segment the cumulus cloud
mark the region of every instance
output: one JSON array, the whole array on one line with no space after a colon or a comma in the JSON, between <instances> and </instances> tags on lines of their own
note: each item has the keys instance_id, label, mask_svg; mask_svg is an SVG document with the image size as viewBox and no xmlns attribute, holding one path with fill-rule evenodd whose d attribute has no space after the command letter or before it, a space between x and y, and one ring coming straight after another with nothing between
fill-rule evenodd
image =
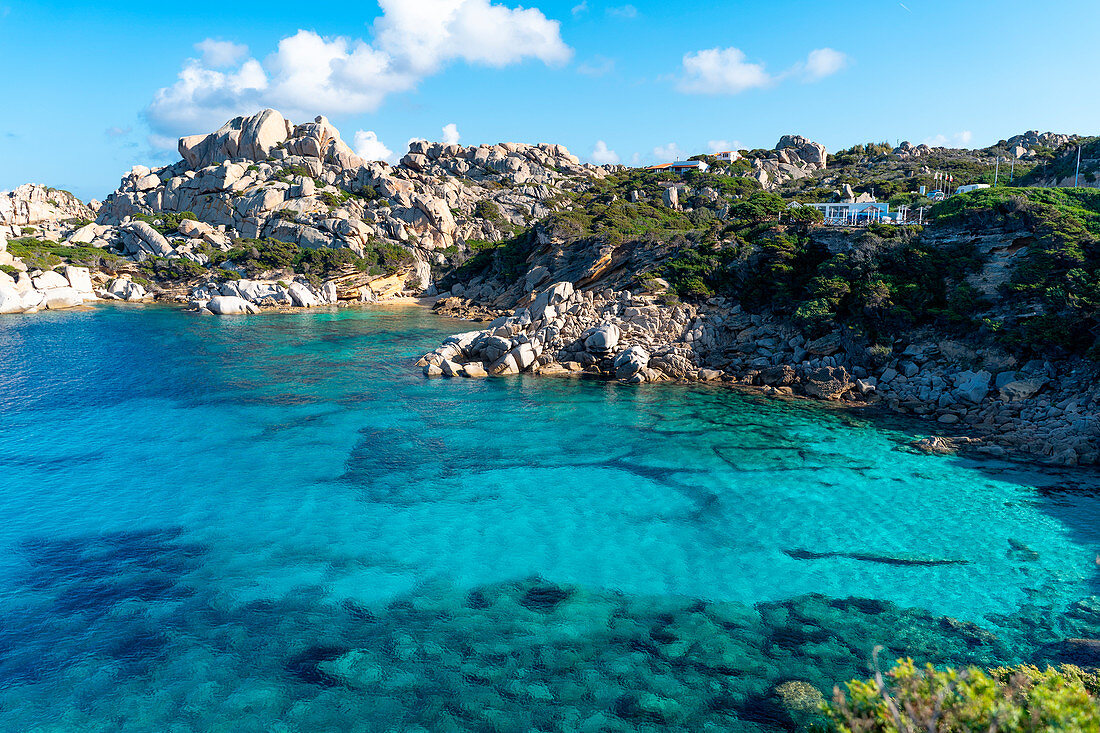
<instances>
[{"instance_id":1,"label":"cumulus cloud","mask_svg":"<svg viewBox=\"0 0 1100 733\"><path fill-rule=\"evenodd\" d=\"M358 155L366 160L389 160L394 153L385 146L374 131L358 130L355 134L353 140L353 148Z\"/></svg>"},{"instance_id":2,"label":"cumulus cloud","mask_svg":"<svg viewBox=\"0 0 1100 733\"><path fill-rule=\"evenodd\" d=\"M750 89L770 86L773 82L772 78L767 72L763 64L749 62L744 52L736 48L731 47L726 49L715 48L685 54L682 60L682 75L678 84L679 91L696 94L737 94Z\"/></svg>"},{"instance_id":3,"label":"cumulus cloud","mask_svg":"<svg viewBox=\"0 0 1100 733\"><path fill-rule=\"evenodd\" d=\"M848 55L830 48L816 49L810 52L806 59L781 72L775 74L768 72L764 63L750 61L742 50L730 47L701 50L685 54L682 60L681 72L677 80L677 88L683 93L722 95L738 94L751 89L771 87L791 77L797 77L806 82L814 82L836 73L849 65Z\"/></svg>"},{"instance_id":4,"label":"cumulus cloud","mask_svg":"<svg viewBox=\"0 0 1100 733\"><path fill-rule=\"evenodd\" d=\"M630 4L621 6L609 7L606 12L610 16L625 19L635 19L638 15L638 11L636 7Z\"/></svg>"},{"instance_id":5,"label":"cumulus cloud","mask_svg":"<svg viewBox=\"0 0 1100 733\"><path fill-rule=\"evenodd\" d=\"M810 52L804 65L804 77L806 81L816 81L835 74L847 66L849 62L847 55L843 53L830 48L820 48Z\"/></svg>"},{"instance_id":6,"label":"cumulus cloud","mask_svg":"<svg viewBox=\"0 0 1100 733\"><path fill-rule=\"evenodd\" d=\"M653 152L654 158L660 161L677 161L683 159L684 153L674 141L664 146L660 146L654 147Z\"/></svg>"},{"instance_id":7,"label":"cumulus cloud","mask_svg":"<svg viewBox=\"0 0 1100 733\"><path fill-rule=\"evenodd\" d=\"M198 43L194 44L194 48L201 53L201 61L206 67L217 68L233 65L246 56L248 52L248 46L243 44L237 44L230 41L224 41L208 38Z\"/></svg>"},{"instance_id":8,"label":"cumulus cloud","mask_svg":"<svg viewBox=\"0 0 1100 733\"><path fill-rule=\"evenodd\" d=\"M461 138L456 123L448 123L442 127L443 136L442 141L447 144L457 144Z\"/></svg>"},{"instance_id":9,"label":"cumulus cloud","mask_svg":"<svg viewBox=\"0 0 1100 733\"><path fill-rule=\"evenodd\" d=\"M708 152L713 153L728 151L736 151L744 148L743 144L740 141L714 140L708 140Z\"/></svg>"},{"instance_id":10,"label":"cumulus cloud","mask_svg":"<svg viewBox=\"0 0 1100 733\"><path fill-rule=\"evenodd\" d=\"M173 85L158 90L144 114L155 135L191 134L213 129L231 117L271 105L292 118L311 118L317 114L363 113L376 110L388 95L413 89L423 79L458 61L497 68L532 59L554 66L568 62L573 52L561 38L559 21L550 20L537 8L510 7L485 0L378 0L383 13L374 21L371 40L322 36L306 29L279 40L275 51L261 61L251 56L241 61L247 50L244 46L208 39L195 46L203 56L187 60Z\"/></svg>"},{"instance_id":11,"label":"cumulus cloud","mask_svg":"<svg viewBox=\"0 0 1100 733\"><path fill-rule=\"evenodd\" d=\"M971 143L973 135L971 131L964 130L951 135L939 134L925 139L923 143L932 147L942 147L963 148L967 146Z\"/></svg>"},{"instance_id":12,"label":"cumulus cloud","mask_svg":"<svg viewBox=\"0 0 1100 733\"><path fill-rule=\"evenodd\" d=\"M619 155L613 150L609 149L605 141L598 139L590 156L591 161L597 165L610 164L615 164L619 163L620 159Z\"/></svg>"}]
</instances>

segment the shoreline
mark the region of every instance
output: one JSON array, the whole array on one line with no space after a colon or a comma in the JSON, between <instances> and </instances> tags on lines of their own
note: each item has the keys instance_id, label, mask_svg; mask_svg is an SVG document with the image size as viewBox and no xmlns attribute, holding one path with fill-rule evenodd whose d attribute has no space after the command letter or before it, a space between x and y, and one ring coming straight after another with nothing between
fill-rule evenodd
<instances>
[{"instance_id":1,"label":"shoreline","mask_svg":"<svg viewBox=\"0 0 1100 733\"><path fill-rule=\"evenodd\" d=\"M875 420L895 417L926 428L927 436L910 442L907 447L912 450L936 454L999 460L1038 467L1050 466L1096 468L1097 460L1065 462L1055 455L1044 455L1028 448L1036 447L1023 436L1013 435L1022 428L1035 428L1035 423L1016 416L1001 426L1001 431L989 430L989 426L961 421L946 423L936 417L932 403L910 400L902 403L888 386L877 383L864 393L856 386L858 382L878 381L872 377L849 379L848 387L838 394L823 396L806 392L806 381L798 381L798 373L806 371L804 363L780 363L771 366L789 380L784 384L761 383L761 370L746 370L739 374L731 371L697 368L674 377L668 375L640 380L620 377L613 358L605 354L593 359L584 367L578 361L563 367L555 358L543 359L541 352L526 369L504 372L549 377L583 378L626 383L651 383L683 386L692 385L733 391L744 396L811 404L833 411L842 411L857 417ZM297 313L344 308L382 307L387 308L425 308L440 316L487 328L455 334L444 340L444 346L422 357L417 363L428 377L460 376L472 378L499 376L490 369L493 365L482 362L482 373L475 367L467 370L474 361L450 352L455 344L472 335L483 336L499 330L493 324L516 316L499 316L489 323L476 321L456 312L446 295L421 297L399 296L368 303L344 302L306 307L264 306L254 315L273 313ZM103 306L159 306L200 314L192 305L172 299L145 300L133 302L99 299L63 310L79 312ZM447 374L442 365L448 355L464 362ZM1095 415L1085 412L1083 419L1090 420ZM1047 392L1047 401L1059 394ZM915 411L922 408L930 411L923 415ZM619 349L619 355L631 350Z\"/></svg>"},{"instance_id":2,"label":"shoreline","mask_svg":"<svg viewBox=\"0 0 1100 733\"><path fill-rule=\"evenodd\" d=\"M530 294L512 314L454 298L440 298L434 310L448 316L498 316L474 331L453 335L417 362L427 377L482 377L527 373L549 376L590 376L634 384L646 382L709 383L733 386L768 397L800 397L851 409L876 407L890 414L919 418L928 425L929 437L916 442L913 448L935 454L963 453L1046 465L1089 466L1100 464L1100 398L1095 390L1096 366L1072 361L1055 365L1035 359L1022 365L1010 354L923 332L905 334L890 354L871 357L835 332L813 339L770 317L747 313L717 297L701 305L660 303L655 296L612 291L575 291L571 283L561 282Z\"/></svg>"}]
</instances>

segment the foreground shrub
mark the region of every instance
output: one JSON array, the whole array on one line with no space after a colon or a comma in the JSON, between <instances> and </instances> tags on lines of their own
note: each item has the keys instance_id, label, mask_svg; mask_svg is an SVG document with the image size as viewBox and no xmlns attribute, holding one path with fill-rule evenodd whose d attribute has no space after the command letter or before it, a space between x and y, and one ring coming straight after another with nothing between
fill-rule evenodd
<instances>
[{"instance_id":1,"label":"foreground shrub","mask_svg":"<svg viewBox=\"0 0 1100 733\"><path fill-rule=\"evenodd\" d=\"M920 670L908 659L898 661L894 668L869 680L853 680L847 683L847 693L835 688L832 702L824 706L831 730L850 733L1081 733L1100 730L1100 706L1087 688L1096 689L1096 676L1071 667L1041 670L1034 667L1001 668L987 671L974 667L938 670L929 665Z\"/></svg>"}]
</instances>

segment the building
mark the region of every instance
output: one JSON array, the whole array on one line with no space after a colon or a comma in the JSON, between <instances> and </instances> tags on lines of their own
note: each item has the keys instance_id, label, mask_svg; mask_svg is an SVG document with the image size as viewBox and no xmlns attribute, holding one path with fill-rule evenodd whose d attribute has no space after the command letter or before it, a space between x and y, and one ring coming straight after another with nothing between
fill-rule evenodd
<instances>
[{"instance_id":1,"label":"building","mask_svg":"<svg viewBox=\"0 0 1100 733\"><path fill-rule=\"evenodd\" d=\"M980 183L982 184L973 184L960 186L955 190L955 194L962 194L972 192L972 191L990 188L990 184Z\"/></svg>"},{"instance_id":2,"label":"building","mask_svg":"<svg viewBox=\"0 0 1100 733\"><path fill-rule=\"evenodd\" d=\"M703 161L677 161L677 162L655 165L645 169L653 172L666 171L682 174L695 170L704 172L710 167Z\"/></svg>"},{"instance_id":3,"label":"building","mask_svg":"<svg viewBox=\"0 0 1100 733\"><path fill-rule=\"evenodd\" d=\"M713 154L718 160L726 162L734 162L740 160L742 156L736 151L721 151Z\"/></svg>"},{"instance_id":4,"label":"building","mask_svg":"<svg viewBox=\"0 0 1100 733\"><path fill-rule=\"evenodd\" d=\"M898 214L889 212L889 204L874 202L861 202L859 203L830 203L792 204L790 208L802 206L818 209L823 214L823 223L831 225L864 225L879 222L894 222L898 220Z\"/></svg>"}]
</instances>

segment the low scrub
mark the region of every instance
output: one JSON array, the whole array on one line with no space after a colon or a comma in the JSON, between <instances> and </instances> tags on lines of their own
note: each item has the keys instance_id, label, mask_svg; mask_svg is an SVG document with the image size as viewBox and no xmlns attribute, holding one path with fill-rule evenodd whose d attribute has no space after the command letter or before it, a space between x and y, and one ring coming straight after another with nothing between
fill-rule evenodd
<instances>
[{"instance_id":1,"label":"low scrub","mask_svg":"<svg viewBox=\"0 0 1100 733\"><path fill-rule=\"evenodd\" d=\"M1040 669L1028 666L985 670L974 667L938 670L930 665L920 670L908 659L899 661L894 668L869 680L852 680L846 684L846 691L836 688L831 702L824 707L830 730L845 733L1081 733L1100 730L1100 706L1096 699L1098 679L1095 674L1073 667Z\"/></svg>"}]
</instances>

